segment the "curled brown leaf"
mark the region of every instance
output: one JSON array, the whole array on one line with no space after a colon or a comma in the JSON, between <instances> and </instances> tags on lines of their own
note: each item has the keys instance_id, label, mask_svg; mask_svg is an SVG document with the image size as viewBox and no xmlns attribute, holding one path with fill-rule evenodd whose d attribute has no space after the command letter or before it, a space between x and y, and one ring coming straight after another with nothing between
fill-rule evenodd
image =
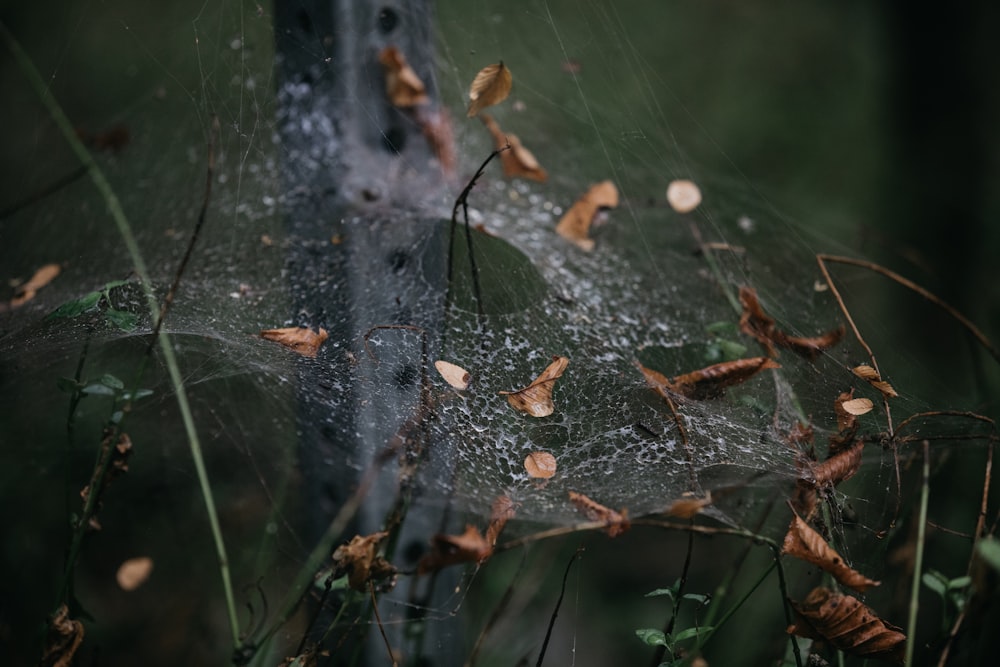
<instances>
[{"instance_id":1,"label":"curled brown leaf","mask_svg":"<svg viewBox=\"0 0 1000 667\"><path fill-rule=\"evenodd\" d=\"M584 195L579 198L561 218L556 228L556 232L564 238L574 243L585 251L591 251L594 247L594 241L589 236L589 231L595 217L601 208L616 208L620 202L617 188L612 181L606 180L591 186Z\"/></svg>"},{"instance_id":2,"label":"curled brown leaf","mask_svg":"<svg viewBox=\"0 0 1000 667\"><path fill-rule=\"evenodd\" d=\"M467 116L472 117L478 114L483 109L501 102L509 95L512 85L512 77L509 69L501 62L487 66L478 72L471 85L469 93L470 101Z\"/></svg>"},{"instance_id":3,"label":"curled brown leaf","mask_svg":"<svg viewBox=\"0 0 1000 667\"><path fill-rule=\"evenodd\" d=\"M424 83L410 66L401 51L394 46L388 46L379 53L379 60L384 69L386 93L392 105L401 108L407 108L430 103Z\"/></svg>"},{"instance_id":4,"label":"curled brown leaf","mask_svg":"<svg viewBox=\"0 0 1000 667\"><path fill-rule=\"evenodd\" d=\"M288 328L271 329L260 331L261 338L278 343L305 357L316 357L320 346L328 337L327 331L321 327L316 333L307 327L286 327Z\"/></svg>"},{"instance_id":5,"label":"curled brown leaf","mask_svg":"<svg viewBox=\"0 0 1000 667\"><path fill-rule=\"evenodd\" d=\"M782 553L816 565L833 576L841 584L862 592L873 586L878 586L880 582L869 579L847 565L843 559L823 538L820 534L810 527L806 521L795 514L783 542Z\"/></svg>"},{"instance_id":6,"label":"curled brown leaf","mask_svg":"<svg viewBox=\"0 0 1000 667\"><path fill-rule=\"evenodd\" d=\"M490 557L492 553L492 545L487 541L476 527L472 525L467 525L464 533L460 535L453 535L437 534L432 539L432 550L422 558L418 565L418 572L422 574L435 571L454 564L469 562L481 563Z\"/></svg>"},{"instance_id":7,"label":"curled brown leaf","mask_svg":"<svg viewBox=\"0 0 1000 667\"><path fill-rule=\"evenodd\" d=\"M569 362L567 357L553 356L553 360L529 386L512 392L500 391L500 395L506 395L510 405L516 409L535 417L543 417L551 415L554 410L554 404L552 400L552 393L555 380L561 377Z\"/></svg>"},{"instance_id":8,"label":"curled brown leaf","mask_svg":"<svg viewBox=\"0 0 1000 667\"><path fill-rule=\"evenodd\" d=\"M347 574L349 586L353 589L359 591L367 591L369 580L383 580L395 574L395 568L377 553L379 543L388 536L389 532L378 532L365 536L356 535L348 544L339 546L333 553L333 560L338 572Z\"/></svg>"},{"instance_id":9,"label":"curled brown leaf","mask_svg":"<svg viewBox=\"0 0 1000 667\"><path fill-rule=\"evenodd\" d=\"M835 454L822 463L812 467L811 472L815 484L819 486L831 486L835 487L853 476L860 468L863 456L864 442L858 439L850 446Z\"/></svg>"},{"instance_id":10,"label":"curled brown leaf","mask_svg":"<svg viewBox=\"0 0 1000 667\"><path fill-rule=\"evenodd\" d=\"M603 522L606 526L605 530L610 537L615 537L624 533L630 528L627 509L616 511L598 503L587 496L573 491L569 491L569 498L573 505L589 519L596 522Z\"/></svg>"},{"instance_id":11,"label":"curled brown leaf","mask_svg":"<svg viewBox=\"0 0 1000 667\"><path fill-rule=\"evenodd\" d=\"M70 618L68 607L63 603L49 620L39 665L43 667L70 667L74 662L74 657L82 642L85 634L84 626L80 621Z\"/></svg>"},{"instance_id":12,"label":"curled brown leaf","mask_svg":"<svg viewBox=\"0 0 1000 667\"><path fill-rule=\"evenodd\" d=\"M774 320L763 310L756 292L753 288L744 286L739 288L739 299L743 309L739 323L741 331L754 338L766 348L770 356L776 356L775 346L783 347L811 360L815 359L822 352L837 344L843 337L845 330L843 326L815 337L804 337L790 336L778 328Z\"/></svg>"},{"instance_id":13,"label":"curled brown leaf","mask_svg":"<svg viewBox=\"0 0 1000 667\"><path fill-rule=\"evenodd\" d=\"M666 515L684 519L690 519L712 504L712 499L710 491L703 497L683 497L674 501L665 512Z\"/></svg>"},{"instance_id":14,"label":"curled brown leaf","mask_svg":"<svg viewBox=\"0 0 1000 667\"><path fill-rule=\"evenodd\" d=\"M873 408L873 404L871 400L866 398L857 398L855 399L845 400L840 405L844 411L851 415L859 416L869 413Z\"/></svg>"},{"instance_id":15,"label":"curled brown leaf","mask_svg":"<svg viewBox=\"0 0 1000 667\"><path fill-rule=\"evenodd\" d=\"M524 147L520 140L516 135L504 133L494 119L489 114L482 114L480 117L492 136L495 148L499 150L506 148L509 144L509 150L503 150L499 155L505 176L509 178L519 177L542 182L547 181L547 173L530 151Z\"/></svg>"},{"instance_id":16,"label":"curled brown leaf","mask_svg":"<svg viewBox=\"0 0 1000 667\"><path fill-rule=\"evenodd\" d=\"M718 397L729 387L745 382L761 370L781 367L778 363L767 357L754 357L719 363L668 379L659 372L646 368L637 362L637 366L643 374L651 388L666 397L665 390L687 398L698 400Z\"/></svg>"},{"instance_id":17,"label":"curled brown leaf","mask_svg":"<svg viewBox=\"0 0 1000 667\"><path fill-rule=\"evenodd\" d=\"M822 587L814 588L802 602L790 601L798 616L796 622L787 629L788 633L799 636L826 640L838 649L849 654L868 658L881 659L901 663L904 655L906 636L899 628L883 620L871 609L852 596L841 594Z\"/></svg>"},{"instance_id":18,"label":"curled brown leaf","mask_svg":"<svg viewBox=\"0 0 1000 667\"><path fill-rule=\"evenodd\" d=\"M516 505L511 498L505 495L500 495L492 502L490 519L487 529L485 539L490 548L494 547L500 534L508 521L514 517L516 513Z\"/></svg>"}]
</instances>

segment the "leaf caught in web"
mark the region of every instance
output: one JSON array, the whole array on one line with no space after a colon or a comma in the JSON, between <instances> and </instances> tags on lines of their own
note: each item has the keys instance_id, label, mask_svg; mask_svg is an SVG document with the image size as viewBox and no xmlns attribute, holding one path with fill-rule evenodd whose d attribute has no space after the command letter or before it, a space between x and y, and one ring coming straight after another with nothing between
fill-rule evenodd
<instances>
[{"instance_id":1,"label":"leaf caught in web","mask_svg":"<svg viewBox=\"0 0 1000 667\"><path fill-rule=\"evenodd\" d=\"M782 553L816 565L833 576L839 583L863 593L870 587L878 586L880 582L869 579L847 565L841 556L811 526L795 514L784 539Z\"/></svg>"},{"instance_id":2,"label":"leaf caught in web","mask_svg":"<svg viewBox=\"0 0 1000 667\"><path fill-rule=\"evenodd\" d=\"M487 66L478 72L470 87L469 95L470 101L467 116L472 117L478 114L483 109L501 102L509 95L512 85L512 78L510 70L501 62Z\"/></svg>"},{"instance_id":3,"label":"leaf caught in web","mask_svg":"<svg viewBox=\"0 0 1000 667\"><path fill-rule=\"evenodd\" d=\"M553 455L547 452L533 452L528 454L524 462L524 466L526 471L530 477L535 478L546 479L551 478L555 474L557 467L556 459Z\"/></svg>"},{"instance_id":4,"label":"leaf caught in web","mask_svg":"<svg viewBox=\"0 0 1000 667\"><path fill-rule=\"evenodd\" d=\"M385 74L385 83L387 96L393 105L400 108L405 108L428 104L429 100L424 84L407 62L405 56L394 46L388 46L379 53L379 61L383 66Z\"/></svg>"},{"instance_id":5,"label":"leaf caught in web","mask_svg":"<svg viewBox=\"0 0 1000 667\"><path fill-rule=\"evenodd\" d=\"M790 601L798 616L797 621L786 630L790 634L817 639L824 639L843 652L862 657L902 662L906 638L901 629L883 620L870 608L852 596L841 594L822 587L814 588L803 602Z\"/></svg>"},{"instance_id":6,"label":"leaf caught in web","mask_svg":"<svg viewBox=\"0 0 1000 667\"><path fill-rule=\"evenodd\" d=\"M468 388L470 379L469 373L463 368L453 363L442 360L434 361L435 368L446 382L455 389L464 390Z\"/></svg>"},{"instance_id":7,"label":"leaf caught in web","mask_svg":"<svg viewBox=\"0 0 1000 667\"><path fill-rule=\"evenodd\" d=\"M844 411L851 415L859 416L869 413L873 408L873 404L871 400L867 398L857 398L855 399L845 400L840 404Z\"/></svg>"},{"instance_id":8,"label":"leaf caught in web","mask_svg":"<svg viewBox=\"0 0 1000 667\"><path fill-rule=\"evenodd\" d=\"M776 356L775 345L788 349L812 361L822 352L837 344L843 337L845 330L843 326L816 337L802 337L790 336L778 329L773 318L766 314L760 303L755 289L744 286L739 288L739 300L743 308L739 323L741 331L754 338L766 348L770 356Z\"/></svg>"},{"instance_id":9,"label":"leaf caught in web","mask_svg":"<svg viewBox=\"0 0 1000 667\"><path fill-rule=\"evenodd\" d=\"M40 664L49 667L68 667L74 663L74 657L83 640L85 632L83 624L79 621L69 617L69 609L64 603L49 620Z\"/></svg>"},{"instance_id":10,"label":"leaf caught in web","mask_svg":"<svg viewBox=\"0 0 1000 667\"><path fill-rule=\"evenodd\" d=\"M356 535L348 544L339 546L333 553L333 559L337 572L347 573L349 585L352 589L359 591L367 591L368 580L380 580L390 577L395 574L395 568L381 556L377 555L378 544L388 536L389 532L379 532L365 536Z\"/></svg>"},{"instance_id":11,"label":"leaf caught in web","mask_svg":"<svg viewBox=\"0 0 1000 667\"><path fill-rule=\"evenodd\" d=\"M500 495L492 502L490 519L487 529L485 539L490 548L494 547L500 534L508 521L514 517L516 513L516 505L510 497L505 495Z\"/></svg>"},{"instance_id":12,"label":"leaf caught in web","mask_svg":"<svg viewBox=\"0 0 1000 667\"><path fill-rule=\"evenodd\" d=\"M598 503L582 493L569 491L569 498L573 505L589 519L596 522L603 522L606 526L606 532L611 537L615 537L624 533L630 528L630 523L627 510L616 511Z\"/></svg>"},{"instance_id":13,"label":"leaf caught in web","mask_svg":"<svg viewBox=\"0 0 1000 667\"><path fill-rule=\"evenodd\" d=\"M852 373L859 378L866 381L879 391L887 398L893 398L899 396L890 383L883 380L875 369L868 365L863 364L852 368Z\"/></svg>"},{"instance_id":14,"label":"leaf caught in web","mask_svg":"<svg viewBox=\"0 0 1000 667\"><path fill-rule=\"evenodd\" d=\"M494 119L489 114L482 114L480 117L492 136L495 148L499 150L510 146L509 150L502 151L499 155L505 176L509 178L519 177L544 183L547 179L547 173L530 151L524 147L520 140L516 135L504 133Z\"/></svg>"},{"instance_id":15,"label":"leaf caught in web","mask_svg":"<svg viewBox=\"0 0 1000 667\"><path fill-rule=\"evenodd\" d=\"M762 370L772 368L779 368L780 364L767 357L755 357L742 359L716 364L668 379L663 374L643 366L637 361L636 365L646 378L648 385L662 395L667 391L688 398L697 400L720 397L726 388L743 383Z\"/></svg>"},{"instance_id":16,"label":"leaf caught in web","mask_svg":"<svg viewBox=\"0 0 1000 667\"><path fill-rule=\"evenodd\" d=\"M683 519L690 519L697 515L706 507L710 506L713 503L710 491L703 497L683 497L673 502L664 512L666 515Z\"/></svg>"},{"instance_id":17,"label":"leaf caught in web","mask_svg":"<svg viewBox=\"0 0 1000 667\"><path fill-rule=\"evenodd\" d=\"M556 228L556 232L566 239L574 243L585 251L591 251L594 247L594 242L589 236L589 231L595 217L601 208L616 208L619 203L618 189L612 181L606 180L591 186L583 196L579 198L561 218Z\"/></svg>"},{"instance_id":18,"label":"leaf caught in web","mask_svg":"<svg viewBox=\"0 0 1000 667\"><path fill-rule=\"evenodd\" d=\"M860 468L863 456L864 442L859 440L851 446L835 454L822 463L813 467L811 472L817 485L834 487L852 477Z\"/></svg>"},{"instance_id":19,"label":"leaf caught in web","mask_svg":"<svg viewBox=\"0 0 1000 667\"><path fill-rule=\"evenodd\" d=\"M267 340L278 343L303 356L310 357L316 357L320 346L328 337L327 331L320 327L317 333L306 327L289 327L284 328L264 330L260 332L261 337Z\"/></svg>"},{"instance_id":20,"label":"leaf caught in web","mask_svg":"<svg viewBox=\"0 0 1000 667\"><path fill-rule=\"evenodd\" d=\"M126 591L131 591L140 587L149 577L153 569L153 560L148 557L139 557L126 560L119 567L116 573L116 581L121 588Z\"/></svg>"},{"instance_id":21,"label":"leaf caught in web","mask_svg":"<svg viewBox=\"0 0 1000 667\"><path fill-rule=\"evenodd\" d=\"M488 559L492 552L492 546L474 525L469 524L462 535L454 535L436 534L432 540L432 550L421 559L418 566L418 572L423 574L435 571L451 565L469 562L480 563Z\"/></svg>"},{"instance_id":22,"label":"leaf caught in web","mask_svg":"<svg viewBox=\"0 0 1000 667\"><path fill-rule=\"evenodd\" d=\"M500 395L506 395L510 405L516 409L535 417L545 417L551 415L554 410L554 404L552 400L553 383L563 374L569 362L568 357L554 356L552 362L543 371L528 387L512 392L500 391Z\"/></svg>"},{"instance_id":23,"label":"leaf caught in web","mask_svg":"<svg viewBox=\"0 0 1000 667\"><path fill-rule=\"evenodd\" d=\"M671 207L679 213L687 213L692 211L699 206L702 200L701 192L699 188L693 181L684 179L671 181L666 191L666 197Z\"/></svg>"},{"instance_id":24,"label":"leaf caught in web","mask_svg":"<svg viewBox=\"0 0 1000 667\"><path fill-rule=\"evenodd\" d=\"M30 279L17 287L14 297L10 300L10 308L17 308L35 297L38 291L47 285L60 274L61 268L59 264L51 263L43 266L36 270Z\"/></svg>"}]
</instances>

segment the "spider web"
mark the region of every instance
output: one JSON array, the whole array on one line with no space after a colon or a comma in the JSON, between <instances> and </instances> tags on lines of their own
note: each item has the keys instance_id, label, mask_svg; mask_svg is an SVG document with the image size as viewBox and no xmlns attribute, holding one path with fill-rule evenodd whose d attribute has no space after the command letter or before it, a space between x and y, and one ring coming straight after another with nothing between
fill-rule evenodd
<instances>
[{"instance_id":1,"label":"spider web","mask_svg":"<svg viewBox=\"0 0 1000 667\"><path fill-rule=\"evenodd\" d=\"M753 526L791 488L798 473L787 435L798 421L814 423L819 444L836 429L832 400L848 387L877 400L848 370L867 356L851 339L811 362L782 352L781 369L760 374L715 400L679 402L680 420L646 385L635 361L672 377L719 361L740 344L748 357L764 353L736 330L735 290L752 285L780 326L793 335L815 336L843 322L831 293L821 285L813 254L837 245L788 220L741 175L667 84L642 17L601 6L548 3L524 10L484 3L440 5L436 22L417 10L396 7L405 25L436 26L438 55L407 53L451 117L459 163L449 179L404 119L386 106L378 67L339 78L328 43L307 41L265 6L223 2L218 8L171 6L162 17L119 6L88 7L45 30L30 53L83 136L119 123L128 129L128 144L98 159L128 215L161 299L172 279L201 207L213 116L220 120L208 218L164 328L171 336L204 446L237 582L262 582L265 598L279 599L320 533L372 469L378 474L354 521L359 532L374 532L403 497L409 509L394 563L414 568L433 533L487 520L493 499L506 494L518 505L511 533L581 522L569 490L637 517L661 512L686 493L715 495L710 517L730 526ZM59 544L78 489L86 483L111 401L98 393L83 400L68 428L58 377L93 381L107 374L154 392L136 403L126 427L137 448L127 478L112 488L100 522L128 535L127 544L97 544L78 574L78 596L109 618L120 599L104 590L115 566L134 553L153 553L158 572L149 595L175 593L161 620L217 573L172 388L158 359L139 377L152 327L129 257L107 217L106 203L85 175L47 193L46 187L74 173L75 161L10 61L3 61L3 86L19 101L4 112L9 139L0 264L12 280L54 261L63 271L30 302L0 315L0 386L5 506L5 521L36 581L61 569ZM450 218L454 198L493 146L480 122L463 117L467 85L478 68L502 58L514 73L513 98L491 112L535 153L551 175L545 184L504 180L497 162L489 165L468 198L472 258ZM555 234L557 220L590 184L614 180L623 200L592 230L596 249L587 253ZM555 414L538 420L513 410L502 393L528 386L556 354L570 358L568 370L554 385ZM322 327L331 333L315 358L303 358L257 335L261 330L289 326ZM674 178L693 178L705 199L695 213L678 214L662 195ZM885 497L851 497L869 537L887 522ZM220 655L226 624L209 612L204 636L184 655ZM51 317L54 309L114 282L100 306L73 317ZM875 280L864 275L844 288L877 331L878 305L865 302ZM469 390L453 390L432 369L437 358L460 364L472 375ZM75 59L109 33L106 73L92 74ZM545 481L530 477L523 462L534 451L554 454L558 472ZM393 42L356 10L359 52ZM128 646L137 628L97 622L104 645ZM892 469L877 451L864 476L888 488ZM401 592L384 620L401 626L413 600ZM903 391L901 414L924 410L926 399ZM446 596L420 602L445 617L456 600ZM886 430L887 420L877 410L864 418L868 434ZM377 466L381 451L402 440L404 455ZM300 47L275 66L276 38ZM44 595L27 606L36 621L48 612ZM32 16L3 17L30 35ZM135 318L123 329L108 317L109 309ZM393 143L400 154L370 149L371 139ZM293 647L300 635L289 628L276 643ZM327 104L356 114L330 117ZM192 546L180 557L169 548L181 542ZM405 147L391 128L410 131ZM45 193L23 206L23 193ZM247 623L263 623L259 608Z\"/></svg>"}]
</instances>

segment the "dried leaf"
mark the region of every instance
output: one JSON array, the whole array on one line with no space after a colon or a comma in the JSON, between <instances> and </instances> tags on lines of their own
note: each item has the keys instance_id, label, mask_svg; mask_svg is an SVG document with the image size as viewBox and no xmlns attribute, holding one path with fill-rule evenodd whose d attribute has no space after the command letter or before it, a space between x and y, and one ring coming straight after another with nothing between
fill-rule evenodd
<instances>
[{"instance_id":1,"label":"dried leaf","mask_svg":"<svg viewBox=\"0 0 1000 667\"><path fill-rule=\"evenodd\" d=\"M41 659L39 663L39 667L69 667L74 661L74 657L83 640L85 632L83 624L79 620L70 619L67 605L63 604L49 620Z\"/></svg>"},{"instance_id":2,"label":"dried leaf","mask_svg":"<svg viewBox=\"0 0 1000 667\"><path fill-rule=\"evenodd\" d=\"M438 570L449 565L467 562L484 562L492 553L492 545L486 540L475 526L467 525L465 531L462 535L449 535L439 534L434 536L432 540L432 550L422 558L418 566L418 572L422 574Z\"/></svg>"},{"instance_id":3,"label":"dried leaf","mask_svg":"<svg viewBox=\"0 0 1000 667\"><path fill-rule=\"evenodd\" d=\"M564 238L574 243L587 252L594 248L594 241L589 238L589 229L600 208L617 208L619 201L618 190L612 181L605 180L590 187L584 195L576 201L562 217L556 228L556 232Z\"/></svg>"},{"instance_id":4,"label":"dried leaf","mask_svg":"<svg viewBox=\"0 0 1000 667\"><path fill-rule=\"evenodd\" d=\"M753 337L766 348L770 356L776 356L775 345L788 349L811 360L815 359L822 352L837 344L843 337L845 330L843 326L816 337L802 337L790 336L778 329L773 319L765 313L753 288L744 286L739 289L739 299L743 309L739 324L741 331Z\"/></svg>"},{"instance_id":5,"label":"dried leaf","mask_svg":"<svg viewBox=\"0 0 1000 667\"><path fill-rule=\"evenodd\" d=\"M500 534L507 522L515 516L516 512L516 506L512 499L505 495L501 495L496 498L492 504L490 521L487 528L485 539L490 548L494 547Z\"/></svg>"},{"instance_id":6,"label":"dried leaf","mask_svg":"<svg viewBox=\"0 0 1000 667\"><path fill-rule=\"evenodd\" d=\"M276 342L303 356L310 357L316 357L319 348L328 337L327 331L321 327L317 333L306 327L290 327L284 328L264 330L259 333L266 340Z\"/></svg>"},{"instance_id":7,"label":"dried leaf","mask_svg":"<svg viewBox=\"0 0 1000 667\"><path fill-rule=\"evenodd\" d=\"M394 46L388 46L379 53L379 61L383 66L385 74L386 93L391 103L395 106L401 108L407 108L430 103L424 84L408 64L404 55Z\"/></svg>"},{"instance_id":8,"label":"dried leaf","mask_svg":"<svg viewBox=\"0 0 1000 667\"><path fill-rule=\"evenodd\" d=\"M868 365L859 365L852 369L854 375L866 381L883 394L887 398L893 398L899 396L890 383L883 380L875 369Z\"/></svg>"},{"instance_id":9,"label":"dried leaf","mask_svg":"<svg viewBox=\"0 0 1000 667\"><path fill-rule=\"evenodd\" d=\"M376 555L379 543L388 536L389 532L379 532L366 536L356 535L348 544L339 546L333 553L333 560L338 572L347 572L349 585L353 590L368 591L368 580L380 580L390 577L395 574L395 568L381 556Z\"/></svg>"},{"instance_id":10,"label":"dried leaf","mask_svg":"<svg viewBox=\"0 0 1000 667\"><path fill-rule=\"evenodd\" d=\"M557 467L556 459L553 455L547 452L533 452L528 454L524 462L525 469L530 477L545 479L551 478L555 474Z\"/></svg>"},{"instance_id":11,"label":"dried leaf","mask_svg":"<svg viewBox=\"0 0 1000 667\"><path fill-rule=\"evenodd\" d=\"M874 611L852 596L840 594L823 587L814 588L802 603L790 602L800 618L786 631L797 636L824 639L840 650L851 655L902 662L906 638L901 629L879 618Z\"/></svg>"},{"instance_id":12,"label":"dried leaf","mask_svg":"<svg viewBox=\"0 0 1000 667\"><path fill-rule=\"evenodd\" d=\"M435 367L444 380L453 387L460 390L464 390L468 388L470 377L469 373L463 368L455 364L443 360L439 360L434 363Z\"/></svg>"},{"instance_id":13,"label":"dried leaf","mask_svg":"<svg viewBox=\"0 0 1000 667\"><path fill-rule=\"evenodd\" d=\"M704 508L712 504L712 500L711 493L709 492L703 497L683 497L673 502L665 512L666 515L684 519L690 519L701 512Z\"/></svg>"},{"instance_id":14,"label":"dried leaf","mask_svg":"<svg viewBox=\"0 0 1000 667\"><path fill-rule=\"evenodd\" d=\"M607 533L611 538L622 534L630 528L627 510L623 508L620 512L611 509L598 503L587 496L573 491L569 491L569 499L586 517L592 521L605 523Z\"/></svg>"},{"instance_id":15,"label":"dried leaf","mask_svg":"<svg viewBox=\"0 0 1000 667\"><path fill-rule=\"evenodd\" d=\"M553 356L553 360L543 371L528 387L512 392L500 391L500 395L506 395L511 406L520 411L535 417L543 417L551 415L554 410L554 404L551 397L554 383L564 372L569 362L568 358L560 356Z\"/></svg>"},{"instance_id":16,"label":"dried leaf","mask_svg":"<svg viewBox=\"0 0 1000 667\"><path fill-rule=\"evenodd\" d=\"M664 390L692 399L698 400L717 397L728 387L743 383L761 370L781 367L778 363L767 357L754 357L719 363L667 380L663 375L637 364L652 388L662 395Z\"/></svg>"},{"instance_id":17,"label":"dried leaf","mask_svg":"<svg viewBox=\"0 0 1000 667\"><path fill-rule=\"evenodd\" d=\"M834 402L834 410L837 417L837 423L839 435L838 438L852 442L854 434L857 429L857 420L855 415L847 411L844 407L844 403L853 400L853 388L850 391L841 393Z\"/></svg>"},{"instance_id":18,"label":"dried leaf","mask_svg":"<svg viewBox=\"0 0 1000 667\"><path fill-rule=\"evenodd\" d=\"M835 454L819 465L814 465L811 470L813 478L816 484L822 486L828 485L835 487L853 476L860 468L863 456L864 442L858 439L853 445Z\"/></svg>"},{"instance_id":19,"label":"dried leaf","mask_svg":"<svg viewBox=\"0 0 1000 667\"><path fill-rule=\"evenodd\" d=\"M837 328L815 337L801 337L789 336L778 330L780 337L777 344L811 360L817 358L821 353L837 344L844 337L845 329L842 325Z\"/></svg>"},{"instance_id":20,"label":"dried leaf","mask_svg":"<svg viewBox=\"0 0 1000 667\"><path fill-rule=\"evenodd\" d=\"M833 576L840 583L863 593L872 586L878 586L880 582L869 579L847 565L842 558L823 538L802 519L795 515L783 541L782 553L816 565Z\"/></svg>"},{"instance_id":21,"label":"dried leaf","mask_svg":"<svg viewBox=\"0 0 1000 667\"><path fill-rule=\"evenodd\" d=\"M702 199L701 191L693 181L682 179L672 181L668 186L666 193L667 200L671 207L676 211L680 213L687 213L693 211L701 203Z\"/></svg>"},{"instance_id":22,"label":"dried leaf","mask_svg":"<svg viewBox=\"0 0 1000 667\"><path fill-rule=\"evenodd\" d=\"M59 264L51 263L43 266L36 270L29 280L17 287L14 297L10 301L10 308L17 308L35 297L38 291L47 285L60 274L61 268Z\"/></svg>"},{"instance_id":23,"label":"dried leaf","mask_svg":"<svg viewBox=\"0 0 1000 667\"><path fill-rule=\"evenodd\" d=\"M840 404L844 411L851 415L858 416L868 413L873 409L873 404L871 400L866 398L856 398L858 399L845 400Z\"/></svg>"},{"instance_id":24,"label":"dried leaf","mask_svg":"<svg viewBox=\"0 0 1000 667\"><path fill-rule=\"evenodd\" d=\"M533 154L524 146L516 135L504 133L494 119L487 114L482 114L480 117L492 136L495 146L498 150L510 146L509 150L502 151L499 155L505 176L509 178L520 177L544 183L547 179L547 173L541 166Z\"/></svg>"},{"instance_id":25,"label":"dried leaf","mask_svg":"<svg viewBox=\"0 0 1000 667\"><path fill-rule=\"evenodd\" d=\"M138 557L126 560L119 567L116 573L116 580L118 584L123 590L130 591L137 589L140 586L149 578L153 568L153 560L148 557Z\"/></svg>"},{"instance_id":26,"label":"dried leaf","mask_svg":"<svg viewBox=\"0 0 1000 667\"><path fill-rule=\"evenodd\" d=\"M417 121L428 144L439 163L444 174L449 176L454 172L457 161L455 150L451 117L445 108L436 108L431 110L421 109L417 114Z\"/></svg>"},{"instance_id":27,"label":"dried leaf","mask_svg":"<svg viewBox=\"0 0 1000 667\"><path fill-rule=\"evenodd\" d=\"M512 78L510 70L501 62L487 66L478 72L471 85L469 93L470 101L467 116L472 117L483 109L501 102L509 95L512 85Z\"/></svg>"},{"instance_id":28,"label":"dried leaf","mask_svg":"<svg viewBox=\"0 0 1000 667\"><path fill-rule=\"evenodd\" d=\"M818 495L816 485L812 480L801 477L796 480L796 485L795 490L789 502L794 512L799 515L805 517L807 521L814 516L818 503Z\"/></svg>"}]
</instances>

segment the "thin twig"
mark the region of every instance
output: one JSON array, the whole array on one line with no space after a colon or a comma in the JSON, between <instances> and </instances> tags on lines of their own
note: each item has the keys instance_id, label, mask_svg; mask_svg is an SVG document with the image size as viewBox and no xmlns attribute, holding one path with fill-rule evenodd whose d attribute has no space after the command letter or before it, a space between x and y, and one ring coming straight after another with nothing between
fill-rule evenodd
<instances>
[{"instance_id":1,"label":"thin twig","mask_svg":"<svg viewBox=\"0 0 1000 667\"><path fill-rule=\"evenodd\" d=\"M477 181L484 173L490 162L502 152L511 149L510 144L491 152L468 182L454 203L450 221L447 262L447 282L448 286L445 298L445 312L447 312L451 302L453 271L454 243L455 229L458 223L457 219L460 206L464 212L465 231L473 284L474 297L476 301L478 317L483 318L484 312L480 288L478 268L476 264L473 249L471 230L468 217L468 198Z\"/></svg>"},{"instance_id":2,"label":"thin twig","mask_svg":"<svg viewBox=\"0 0 1000 667\"><path fill-rule=\"evenodd\" d=\"M584 548L579 547L574 553L570 560L567 564L562 581L560 594L552 613L544 640L536 663L536 667L541 667L557 616L564 597L569 573L574 562L578 559Z\"/></svg>"},{"instance_id":3,"label":"thin twig","mask_svg":"<svg viewBox=\"0 0 1000 667\"><path fill-rule=\"evenodd\" d=\"M860 267L882 275L917 294L942 309L971 333L996 361L1000 362L1000 353L983 333L969 320L956 309L946 302L924 288L904 277L882 266L875 263L848 257L818 254L817 258L822 268L824 262L832 262ZM825 270L823 274L828 275Z\"/></svg>"},{"instance_id":4,"label":"thin twig","mask_svg":"<svg viewBox=\"0 0 1000 667\"><path fill-rule=\"evenodd\" d=\"M378 608L378 604L374 589L374 583L369 580L369 586L373 609L378 628L385 644L389 658L393 667L397 667L397 662L394 656L391 645L385 632Z\"/></svg>"},{"instance_id":5,"label":"thin twig","mask_svg":"<svg viewBox=\"0 0 1000 667\"><path fill-rule=\"evenodd\" d=\"M918 521L918 529L913 578L911 586L911 591L904 663L905 667L910 667L913 663L914 648L916 644L916 632L919 603L919 595L922 575L928 508L929 503L930 445L925 440L923 448L923 457L922 480Z\"/></svg>"},{"instance_id":6,"label":"thin twig","mask_svg":"<svg viewBox=\"0 0 1000 667\"><path fill-rule=\"evenodd\" d=\"M472 667L485 640L496 624L509 604L515 591L515 585L519 578L525 562L526 552L522 552L522 559L520 564L499 602L494 608L488 620L479 634L463 667Z\"/></svg>"}]
</instances>

